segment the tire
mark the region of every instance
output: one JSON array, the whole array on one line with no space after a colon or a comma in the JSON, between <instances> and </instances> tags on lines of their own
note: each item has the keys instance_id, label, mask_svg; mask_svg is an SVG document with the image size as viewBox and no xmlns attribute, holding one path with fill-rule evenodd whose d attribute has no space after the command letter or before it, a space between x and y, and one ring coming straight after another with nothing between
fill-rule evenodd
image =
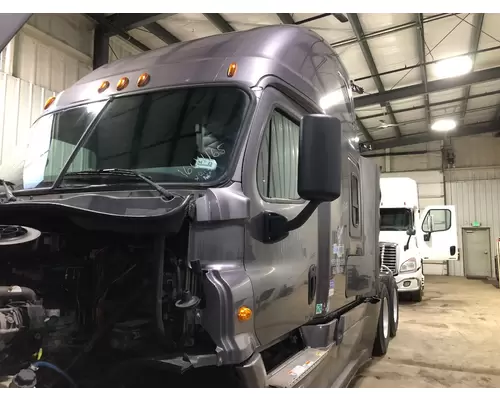
<instances>
[{"instance_id":1,"label":"tire","mask_svg":"<svg viewBox=\"0 0 500 400\"><path fill-rule=\"evenodd\" d=\"M391 283L389 287L389 307L390 313L389 311L390 317L389 322L390 336L391 338L396 336L399 322L399 297L396 283L394 279L391 279Z\"/></svg>"},{"instance_id":2,"label":"tire","mask_svg":"<svg viewBox=\"0 0 500 400\"><path fill-rule=\"evenodd\" d=\"M373 348L373 356L379 357L385 355L387 351L389 343L390 335L389 320L390 322L389 294L386 285L381 284L380 293L380 310L377 327L377 332Z\"/></svg>"},{"instance_id":3,"label":"tire","mask_svg":"<svg viewBox=\"0 0 500 400\"><path fill-rule=\"evenodd\" d=\"M420 290L413 292L411 292L411 300L418 303L422 301L423 297L423 289L420 289Z\"/></svg>"}]
</instances>

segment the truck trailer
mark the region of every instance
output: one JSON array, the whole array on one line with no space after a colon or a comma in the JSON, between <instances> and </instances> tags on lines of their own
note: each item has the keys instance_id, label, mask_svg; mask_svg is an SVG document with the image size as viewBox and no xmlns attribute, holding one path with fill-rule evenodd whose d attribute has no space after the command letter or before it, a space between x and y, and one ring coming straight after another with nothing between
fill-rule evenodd
<instances>
[{"instance_id":1,"label":"truck trailer","mask_svg":"<svg viewBox=\"0 0 500 400\"><path fill-rule=\"evenodd\" d=\"M380 215L381 213L380 240L381 264L391 270L396 279L398 292L409 296L413 301L418 302L422 301L425 286L424 267L424 262L441 262L458 259L456 210L453 205L433 205L425 207L421 215L419 200L418 186L416 181L407 177L385 177L380 180L381 192Z\"/></svg>"},{"instance_id":2,"label":"truck trailer","mask_svg":"<svg viewBox=\"0 0 500 400\"><path fill-rule=\"evenodd\" d=\"M10 377L10 387L345 387L372 356L383 356L397 329L398 306L394 274L381 266L379 249L380 199L379 169L371 160L360 156L353 100L348 74L332 47L313 31L297 26L271 26L184 42L119 60L100 67L46 103L44 112L33 126L23 166L21 179L11 184L2 176L5 190L0 207L0 250L2 265L0 273L1 375Z\"/></svg>"}]
</instances>

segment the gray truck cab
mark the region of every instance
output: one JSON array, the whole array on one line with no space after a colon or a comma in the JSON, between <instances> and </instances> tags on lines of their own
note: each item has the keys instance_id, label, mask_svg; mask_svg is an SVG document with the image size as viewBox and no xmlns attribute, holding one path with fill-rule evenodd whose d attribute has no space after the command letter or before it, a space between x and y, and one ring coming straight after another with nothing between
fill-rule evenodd
<instances>
[{"instance_id":1,"label":"gray truck cab","mask_svg":"<svg viewBox=\"0 0 500 400\"><path fill-rule=\"evenodd\" d=\"M40 346L48 362L59 365L80 386L147 385L134 380L140 375L150 385L180 385L182 377L210 377L210 385L250 387L334 387L347 385L361 365L375 355L383 355L397 328L397 301L392 296L395 283L390 272L381 272L379 253L379 170L373 162L359 156L352 95L347 74L337 55L319 35L297 26L274 26L214 36L174 45L113 62L98 69L46 103L46 109L34 125L21 176L0 206L3 229L18 229L8 244L0 247L8 265L0 283L24 288L31 296L20 296L21 326L31 342L23 358L9 353L9 368L22 365ZM66 345L55 345L50 336L41 335L48 320L62 333L70 325L81 341L63 340ZM76 281L64 289L50 282L67 281L70 265L78 269ZM36 280L14 273L10 270L43 271ZM0 290L0 300L9 305L12 299ZM36 360L33 371L44 366Z\"/></svg>"}]
</instances>

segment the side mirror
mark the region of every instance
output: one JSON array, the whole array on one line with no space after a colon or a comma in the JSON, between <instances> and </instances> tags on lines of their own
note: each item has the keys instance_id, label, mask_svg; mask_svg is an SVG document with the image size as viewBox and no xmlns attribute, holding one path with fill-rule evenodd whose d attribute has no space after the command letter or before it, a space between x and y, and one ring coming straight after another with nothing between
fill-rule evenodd
<instances>
[{"instance_id":1,"label":"side mirror","mask_svg":"<svg viewBox=\"0 0 500 400\"><path fill-rule=\"evenodd\" d=\"M341 147L342 143L341 136L341 124L338 119L327 115L320 114L304 116L301 122L299 144L298 171L298 193L302 199L310 201L292 221L277 213L269 212L264 212L252 218L252 226L253 236L264 243L275 243L287 237L290 231L300 228L310 217L321 203L334 201L340 197L341 191Z\"/></svg>"},{"instance_id":2,"label":"side mirror","mask_svg":"<svg viewBox=\"0 0 500 400\"><path fill-rule=\"evenodd\" d=\"M340 197L341 191L341 124L339 119L327 115L320 114L304 116L301 123L299 146L298 179L298 193L303 199L315 202L330 202L335 200Z\"/></svg>"}]
</instances>

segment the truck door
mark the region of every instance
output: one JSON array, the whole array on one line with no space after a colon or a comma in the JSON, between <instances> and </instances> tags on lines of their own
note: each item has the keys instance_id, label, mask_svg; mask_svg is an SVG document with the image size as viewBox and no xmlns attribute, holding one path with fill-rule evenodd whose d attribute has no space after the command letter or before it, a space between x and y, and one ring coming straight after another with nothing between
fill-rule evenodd
<instances>
[{"instance_id":1,"label":"truck door","mask_svg":"<svg viewBox=\"0 0 500 400\"><path fill-rule=\"evenodd\" d=\"M264 243L248 228L246 234L246 242L244 260L246 271L252 283L255 299L255 331L261 344L267 344L307 322L315 315L318 277L318 216L316 211L303 226L291 232L288 237L275 243ZM277 213L291 220L306 206L307 201L301 199L297 192L298 150L301 117L306 114L305 110L274 88L268 86L264 90L254 117L243 163L242 185L244 194L250 198L250 211L252 218L265 211ZM324 250L330 250L327 243ZM326 279L323 284L329 285Z\"/></svg>"},{"instance_id":2,"label":"truck door","mask_svg":"<svg viewBox=\"0 0 500 400\"><path fill-rule=\"evenodd\" d=\"M421 213L422 217L419 226L417 224L419 250L424 261L445 261L458 259L458 241L456 215L455 206L429 206Z\"/></svg>"},{"instance_id":3,"label":"truck door","mask_svg":"<svg viewBox=\"0 0 500 400\"><path fill-rule=\"evenodd\" d=\"M0 16L0 52L4 50L4 49L12 39L22 27L28 20L32 14L26 14L18 13L20 14L10 13L2 13Z\"/></svg>"}]
</instances>

